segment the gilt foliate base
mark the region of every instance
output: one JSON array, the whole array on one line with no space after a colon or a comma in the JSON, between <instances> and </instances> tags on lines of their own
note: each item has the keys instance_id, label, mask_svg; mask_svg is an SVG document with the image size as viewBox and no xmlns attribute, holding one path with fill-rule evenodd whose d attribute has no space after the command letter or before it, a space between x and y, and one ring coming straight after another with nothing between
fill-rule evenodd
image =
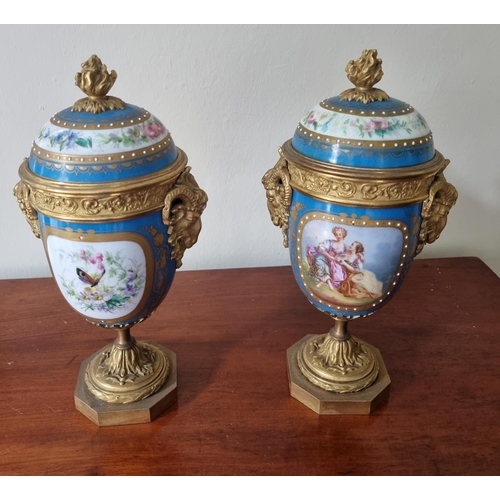
<instances>
[{"instance_id":1,"label":"gilt foliate base","mask_svg":"<svg viewBox=\"0 0 500 500\"><path fill-rule=\"evenodd\" d=\"M340 393L346 393L357 392L370 386L378 378L379 366L378 360L366 343L352 336L345 340L339 340L328 334L314 336L302 344L297 354L297 360L299 368L304 376L315 385L325 390Z\"/></svg>"},{"instance_id":2,"label":"gilt foliate base","mask_svg":"<svg viewBox=\"0 0 500 500\"><path fill-rule=\"evenodd\" d=\"M92 394L105 402L119 404L128 404L142 400L158 391L168 377L169 369L169 362L168 357L162 348L155 343L139 342L135 342L130 348L121 348L115 344L105 347L98 352L89 363L85 376L87 387Z\"/></svg>"},{"instance_id":3,"label":"gilt foliate base","mask_svg":"<svg viewBox=\"0 0 500 500\"><path fill-rule=\"evenodd\" d=\"M162 386L153 394L139 401L124 404L110 403L100 399L90 392L86 381L88 367L95 359L112 348L113 344L107 346L85 360L81 365L74 397L76 409L88 418L98 426L111 426L152 422L168 408L177 401L177 376L176 355L171 351L152 341L147 341L147 345L161 351L168 365L168 376Z\"/></svg>"},{"instance_id":4,"label":"gilt foliate base","mask_svg":"<svg viewBox=\"0 0 500 500\"><path fill-rule=\"evenodd\" d=\"M344 393L337 393L330 390L325 390L309 381L301 371L298 365L298 357L299 351L310 343L317 335L308 335L289 348L287 352L287 367L290 393L292 397L296 399L315 412L321 415L343 414L348 415L368 415L388 400L391 382L381 355L378 349L364 342L362 343L372 353L378 366L378 375L369 387L356 392Z\"/></svg>"}]
</instances>

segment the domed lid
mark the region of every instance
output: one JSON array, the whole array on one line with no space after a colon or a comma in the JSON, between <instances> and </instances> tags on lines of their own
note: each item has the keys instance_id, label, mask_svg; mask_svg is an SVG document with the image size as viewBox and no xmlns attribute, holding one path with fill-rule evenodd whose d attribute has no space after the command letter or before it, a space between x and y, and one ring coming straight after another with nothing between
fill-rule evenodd
<instances>
[{"instance_id":1,"label":"domed lid","mask_svg":"<svg viewBox=\"0 0 500 500\"><path fill-rule=\"evenodd\" d=\"M29 169L39 176L67 182L105 182L137 177L153 173L165 168L177 158L177 150L169 132L161 122L149 112L141 108L124 102L118 98L106 95L116 80L117 75L115 71L108 73L107 68L95 54L82 64L82 72L76 74L75 84L88 95L72 106L57 113L43 126L34 142L29 159Z\"/></svg>"},{"instance_id":2,"label":"domed lid","mask_svg":"<svg viewBox=\"0 0 500 500\"><path fill-rule=\"evenodd\" d=\"M300 121L292 140L294 149L308 157L328 163L352 167L373 168L394 168L407 167L426 162L432 159L435 153L432 134L424 118L411 106L399 100L389 97L384 91L373 87L381 79L383 74L381 66L382 60L377 58L377 50L365 50L357 61L350 61L346 68L347 77L356 87L343 92L339 96L327 98L317 105Z\"/></svg>"}]
</instances>

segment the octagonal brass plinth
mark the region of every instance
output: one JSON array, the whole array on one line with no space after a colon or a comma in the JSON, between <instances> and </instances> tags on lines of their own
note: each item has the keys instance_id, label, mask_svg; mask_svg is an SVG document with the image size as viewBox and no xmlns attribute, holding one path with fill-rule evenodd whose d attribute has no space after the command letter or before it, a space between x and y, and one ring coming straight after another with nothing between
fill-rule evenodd
<instances>
[{"instance_id":1,"label":"octagonal brass plinth","mask_svg":"<svg viewBox=\"0 0 500 500\"><path fill-rule=\"evenodd\" d=\"M369 387L358 392L340 394L322 389L311 383L300 371L297 361L297 354L302 345L315 335L307 335L287 350L287 367L290 391L290 395L312 410L321 415L345 414L358 415L367 415L373 412L377 407L386 402L389 396L391 382L379 350L372 346L365 343L377 358L380 368L379 374L375 382Z\"/></svg>"},{"instance_id":2,"label":"octagonal brass plinth","mask_svg":"<svg viewBox=\"0 0 500 500\"><path fill-rule=\"evenodd\" d=\"M97 353L84 360L81 366L75 391L75 405L77 409L98 426L110 426L151 422L163 413L166 409L177 401L177 376L176 355L171 351L152 341L148 341L148 344L152 344L163 351L169 362L169 374L167 379L160 390L143 400L132 403L107 403L95 397L88 389L85 380L85 373L90 362L105 349L109 349L111 345L102 349Z\"/></svg>"}]
</instances>

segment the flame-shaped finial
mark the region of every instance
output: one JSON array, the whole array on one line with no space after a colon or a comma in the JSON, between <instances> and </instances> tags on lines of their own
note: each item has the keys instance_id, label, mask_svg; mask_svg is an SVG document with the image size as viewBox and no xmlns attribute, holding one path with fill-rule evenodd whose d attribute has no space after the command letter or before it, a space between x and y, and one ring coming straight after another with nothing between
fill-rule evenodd
<instances>
[{"instance_id":1,"label":"flame-shaped finial","mask_svg":"<svg viewBox=\"0 0 500 500\"><path fill-rule=\"evenodd\" d=\"M365 103L376 101L390 100L388 94L382 90L372 87L380 81L383 75L382 66L382 60L377 57L377 49L363 50L361 57L355 61L351 60L346 67L346 71L348 78L356 87L342 92L339 96L341 100L358 101Z\"/></svg>"},{"instance_id":2,"label":"flame-shaped finial","mask_svg":"<svg viewBox=\"0 0 500 500\"><path fill-rule=\"evenodd\" d=\"M72 111L84 111L96 114L107 110L120 109L124 109L125 104L121 99L111 96L106 95L113 85L117 77L117 73L113 69L110 74L106 67L96 55L92 55L86 62L82 63L82 72L75 75L75 84L89 97L78 100L73 106Z\"/></svg>"}]
</instances>

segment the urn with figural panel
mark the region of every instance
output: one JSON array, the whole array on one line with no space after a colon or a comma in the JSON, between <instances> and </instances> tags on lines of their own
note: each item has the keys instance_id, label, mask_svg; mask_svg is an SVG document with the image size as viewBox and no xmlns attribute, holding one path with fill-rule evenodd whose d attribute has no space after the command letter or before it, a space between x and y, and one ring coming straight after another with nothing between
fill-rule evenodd
<instances>
[{"instance_id":1,"label":"urn with figural panel","mask_svg":"<svg viewBox=\"0 0 500 500\"><path fill-rule=\"evenodd\" d=\"M289 247L292 269L299 287L314 306L334 319L334 325L329 333L307 336L289 349L287 359L291 395L320 414L368 414L389 397L390 381L379 351L365 342L350 335L348 325L351 320L371 315L391 299L401 284L413 259L426 244L435 241L446 224L447 216L457 197L456 189L446 181L443 172L449 162L434 147L433 135L426 121L415 108L374 87L384 74L376 50L366 50L357 61L350 61L346 69L348 77L355 87L319 103L300 121L292 138L279 149L280 157L276 165L265 174L263 180L272 221L282 228L284 246Z\"/></svg>"}]
</instances>

